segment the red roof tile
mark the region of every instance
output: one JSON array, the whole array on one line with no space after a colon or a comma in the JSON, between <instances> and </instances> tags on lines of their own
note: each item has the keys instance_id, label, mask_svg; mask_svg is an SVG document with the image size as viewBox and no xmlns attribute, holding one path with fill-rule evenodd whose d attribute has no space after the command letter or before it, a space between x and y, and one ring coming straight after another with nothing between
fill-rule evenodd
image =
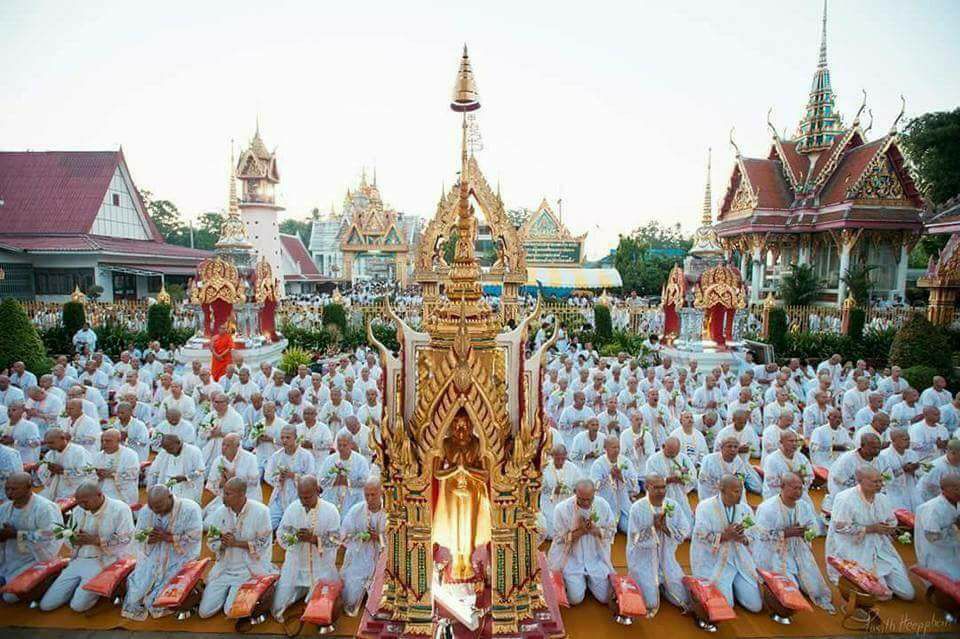
<instances>
[{"instance_id":1,"label":"red roof tile","mask_svg":"<svg viewBox=\"0 0 960 639\"><path fill-rule=\"evenodd\" d=\"M783 151L784 158L790 167L799 184L803 184L805 180L809 164L808 158L800 153L795 149L800 140L792 141L782 140L780 145Z\"/></svg>"},{"instance_id":2,"label":"red roof tile","mask_svg":"<svg viewBox=\"0 0 960 639\"><path fill-rule=\"evenodd\" d=\"M138 240L81 234L72 235L50 234L14 234L0 233L0 246L28 252L70 252L114 254L131 256L138 255L177 259L185 259L197 262L210 256L211 252L147 240Z\"/></svg>"},{"instance_id":3,"label":"red roof tile","mask_svg":"<svg viewBox=\"0 0 960 639\"><path fill-rule=\"evenodd\" d=\"M0 152L0 197L5 201L0 211L0 227L5 233L43 233L54 229L63 233L89 233L110 181L121 158L120 152Z\"/></svg>"},{"instance_id":4,"label":"red roof tile","mask_svg":"<svg viewBox=\"0 0 960 639\"><path fill-rule=\"evenodd\" d=\"M303 243L297 235L280 234L280 238L284 249L290 257L298 266L302 275L307 276L317 276L321 275Z\"/></svg>"},{"instance_id":5,"label":"red roof tile","mask_svg":"<svg viewBox=\"0 0 960 639\"><path fill-rule=\"evenodd\" d=\"M782 171L782 167L779 161L748 158L741 158L746 171L748 179L755 192L758 192L758 208L767 209L777 209L789 207L793 199Z\"/></svg>"}]
</instances>

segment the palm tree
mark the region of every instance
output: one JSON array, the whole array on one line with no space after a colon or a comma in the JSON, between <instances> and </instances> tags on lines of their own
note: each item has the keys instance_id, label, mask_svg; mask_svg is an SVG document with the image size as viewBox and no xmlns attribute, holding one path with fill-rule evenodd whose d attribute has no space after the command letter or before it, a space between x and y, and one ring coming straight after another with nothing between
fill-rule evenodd
<instances>
[{"instance_id":1,"label":"palm tree","mask_svg":"<svg viewBox=\"0 0 960 639\"><path fill-rule=\"evenodd\" d=\"M793 267L791 271L781 277L779 293L785 304L789 306L799 306L812 304L816 301L823 287L823 283L810 265L800 264Z\"/></svg>"},{"instance_id":2,"label":"palm tree","mask_svg":"<svg viewBox=\"0 0 960 639\"><path fill-rule=\"evenodd\" d=\"M861 263L852 265L847 269L841 279L846 285L848 289L849 295L853 297L858 306L864 308L868 305L870 294L873 284L871 274L877 267L874 265L869 265Z\"/></svg>"}]
</instances>

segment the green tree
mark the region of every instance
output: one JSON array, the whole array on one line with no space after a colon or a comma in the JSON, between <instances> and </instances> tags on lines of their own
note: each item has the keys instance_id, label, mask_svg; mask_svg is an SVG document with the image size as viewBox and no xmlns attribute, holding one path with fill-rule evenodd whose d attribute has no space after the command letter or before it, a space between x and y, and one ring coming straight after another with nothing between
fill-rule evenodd
<instances>
[{"instance_id":1,"label":"green tree","mask_svg":"<svg viewBox=\"0 0 960 639\"><path fill-rule=\"evenodd\" d=\"M166 242L179 245L189 245L189 235L188 230L183 221L180 213L174 203L168 200L155 200L150 190L141 190L140 192L149 216Z\"/></svg>"},{"instance_id":2,"label":"green tree","mask_svg":"<svg viewBox=\"0 0 960 639\"><path fill-rule=\"evenodd\" d=\"M841 278L848 288L849 293L853 298L858 306L865 308L869 303L869 298L873 285L871 273L876 269L876 265L854 264L848 268Z\"/></svg>"},{"instance_id":3,"label":"green tree","mask_svg":"<svg viewBox=\"0 0 960 639\"><path fill-rule=\"evenodd\" d=\"M801 264L793 267L791 271L782 277L779 290L781 298L787 306L797 305L809 305L816 301L822 288L822 282L810 265Z\"/></svg>"},{"instance_id":4,"label":"green tree","mask_svg":"<svg viewBox=\"0 0 960 639\"><path fill-rule=\"evenodd\" d=\"M309 244L312 227L312 220L306 220L286 219L281 222L279 229L281 233L289 235L297 235L305 245Z\"/></svg>"},{"instance_id":5,"label":"green tree","mask_svg":"<svg viewBox=\"0 0 960 639\"><path fill-rule=\"evenodd\" d=\"M668 227L657 221L652 221L638 228L628 235L621 235L614 257L614 265L620 274L623 281L623 292L635 291L642 295L655 295L660 293L668 275L674 264L683 259L683 255L690 247L691 241L681 234L679 225ZM680 250L673 256L653 254L656 249L669 249Z\"/></svg>"},{"instance_id":6,"label":"green tree","mask_svg":"<svg viewBox=\"0 0 960 639\"><path fill-rule=\"evenodd\" d=\"M218 212L205 212L200 216L197 224L193 231L194 241L194 247L198 249L208 250L212 250L219 238L222 225L224 221L224 215Z\"/></svg>"},{"instance_id":7,"label":"green tree","mask_svg":"<svg viewBox=\"0 0 960 639\"><path fill-rule=\"evenodd\" d=\"M44 345L35 327L18 301L12 298L6 298L0 304L0 341L0 371L10 367L14 362L23 361L27 370L33 372L38 376L48 373L51 368L51 363Z\"/></svg>"},{"instance_id":8,"label":"green tree","mask_svg":"<svg viewBox=\"0 0 960 639\"><path fill-rule=\"evenodd\" d=\"M901 137L903 147L915 167L919 186L926 196L935 204L941 204L960 193L960 107L952 111L930 112L912 119L905 128Z\"/></svg>"}]
</instances>

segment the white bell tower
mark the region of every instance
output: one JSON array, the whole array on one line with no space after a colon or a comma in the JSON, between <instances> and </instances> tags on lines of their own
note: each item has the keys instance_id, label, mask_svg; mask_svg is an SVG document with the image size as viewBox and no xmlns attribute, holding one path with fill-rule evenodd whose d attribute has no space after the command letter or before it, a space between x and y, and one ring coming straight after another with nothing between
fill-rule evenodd
<instances>
[{"instance_id":1,"label":"white bell tower","mask_svg":"<svg viewBox=\"0 0 960 639\"><path fill-rule=\"evenodd\" d=\"M265 258L272 268L274 277L280 280L281 284L278 292L283 294L282 248L279 227L279 213L285 209L275 202L280 179L275 153L268 150L261 137L258 122L255 133L249 145L240 155L237 167L237 177L243 185L239 205L240 212L250 238L259 258Z\"/></svg>"}]
</instances>

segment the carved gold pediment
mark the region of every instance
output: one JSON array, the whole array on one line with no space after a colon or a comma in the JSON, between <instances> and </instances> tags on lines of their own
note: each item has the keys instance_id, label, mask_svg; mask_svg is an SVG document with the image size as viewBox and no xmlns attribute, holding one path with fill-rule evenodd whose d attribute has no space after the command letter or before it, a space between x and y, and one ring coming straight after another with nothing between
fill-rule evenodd
<instances>
[{"instance_id":1,"label":"carved gold pediment","mask_svg":"<svg viewBox=\"0 0 960 639\"><path fill-rule=\"evenodd\" d=\"M729 309L741 309L746 307L746 294L742 279L739 274L734 268L724 265L719 265L706 270L701 276L694 291L694 307L700 309L707 309L718 304Z\"/></svg>"},{"instance_id":2,"label":"carved gold pediment","mask_svg":"<svg viewBox=\"0 0 960 639\"><path fill-rule=\"evenodd\" d=\"M240 304L244 302L246 297L246 283L240 278L237 268L217 256L206 260L198 266L198 279L191 296L193 302L199 304L210 304L216 301L221 300L230 304Z\"/></svg>"}]
</instances>

